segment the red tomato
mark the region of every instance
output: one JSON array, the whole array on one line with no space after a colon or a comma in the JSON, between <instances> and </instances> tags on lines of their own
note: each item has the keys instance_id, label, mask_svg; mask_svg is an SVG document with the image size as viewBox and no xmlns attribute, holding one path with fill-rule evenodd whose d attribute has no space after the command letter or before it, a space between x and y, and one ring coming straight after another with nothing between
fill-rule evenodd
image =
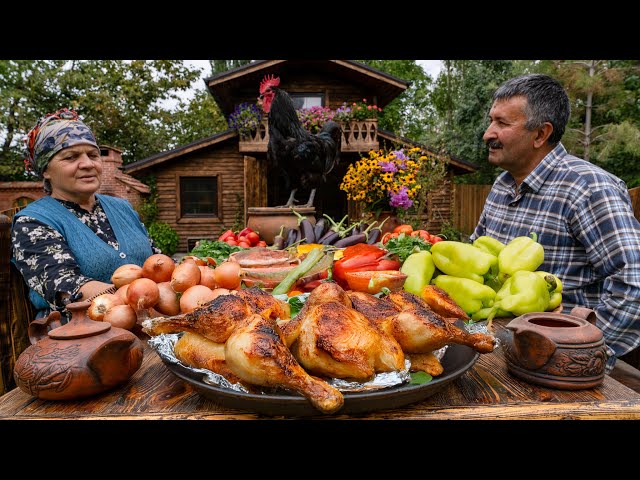
<instances>
[{"instance_id":1,"label":"red tomato","mask_svg":"<svg viewBox=\"0 0 640 480\"><path fill-rule=\"evenodd\" d=\"M266 247L267 245L265 241L263 240L259 240L261 241L257 242L255 246L262 247Z\"/></svg>"},{"instance_id":2,"label":"red tomato","mask_svg":"<svg viewBox=\"0 0 640 480\"><path fill-rule=\"evenodd\" d=\"M225 240L224 240L227 244L233 246L237 246L238 244L238 243L233 237L229 237Z\"/></svg>"},{"instance_id":3,"label":"red tomato","mask_svg":"<svg viewBox=\"0 0 640 480\"><path fill-rule=\"evenodd\" d=\"M237 240L237 237L233 231L229 229L223 233L222 233L218 239L220 241L225 241L229 238L233 238L234 241Z\"/></svg>"},{"instance_id":4,"label":"red tomato","mask_svg":"<svg viewBox=\"0 0 640 480\"><path fill-rule=\"evenodd\" d=\"M250 244L254 246L257 245L260 240L260 237L256 232L252 231L248 233L247 233L246 237Z\"/></svg>"},{"instance_id":5,"label":"red tomato","mask_svg":"<svg viewBox=\"0 0 640 480\"><path fill-rule=\"evenodd\" d=\"M383 245L387 243L389 240L393 238L397 238L399 235L399 233L392 233L388 232L382 237L382 241L381 239Z\"/></svg>"},{"instance_id":6,"label":"red tomato","mask_svg":"<svg viewBox=\"0 0 640 480\"><path fill-rule=\"evenodd\" d=\"M249 227L246 227L246 228L239 232L238 235L239 236L248 236L249 232L250 233L254 231Z\"/></svg>"},{"instance_id":7,"label":"red tomato","mask_svg":"<svg viewBox=\"0 0 640 480\"><path fill-rule=\"evenodd\" d=\"M433 244L437 243L441 241L443 241L443 237L442 239L441 237L432 235L429 241Z\"/></svg>"},{"instance_id":8,"label":"red tomato","mask_svg":"<svg viewBox=\"0 0 640 480\"><path fill-rule=\"evenodd\" d=\"M238 241L237 246L245 248L251 248L251 244L246 241Z\"/></svg>"},{"instance_id":9,"label":"red tomato","mask_svg":"<svg viewBox=\"0 0 640 480\"><path fill-rule=\"evenodd\" d=\"M410 225L406 224L403 224L398 226L393 229L393 233L404 233L408 235L412 233L414 228Z\"/></svg>"},{"instance_id":10,"label":"red tomato","mask_svg":"<svg viewBox=\"0 0 640 480\"><path fill-rule=\"evenodd\" d=\"M430 242L430 240L431 236L429 232L425 230L416 230L411 233L411 236L415 237L419 237L428 242Z\"/></svg>"}]
</instances>

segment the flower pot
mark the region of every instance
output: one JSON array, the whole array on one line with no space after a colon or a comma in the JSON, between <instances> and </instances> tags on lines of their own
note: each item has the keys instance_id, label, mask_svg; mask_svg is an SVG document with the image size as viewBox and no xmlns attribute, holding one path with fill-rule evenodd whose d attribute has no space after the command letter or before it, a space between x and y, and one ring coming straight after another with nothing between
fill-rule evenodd
<instances>
[{"instance_id":1,"label":"flower pot","mask_svg":"<svg viewBox=\"0 0 640 480\"><path fill-rule=\"evenodd\" d=\"M283 235L286 237L288 230L298 227L298 218L293 211L307 217L311 223L315 225L315 207L294 208L296 209L277 207L250 207L247 209L248 215L247 226L259 233L261 238L269 245L273 244L275 236L280 232L280 228L284 225Z\"/></svg>"}]
</instances>

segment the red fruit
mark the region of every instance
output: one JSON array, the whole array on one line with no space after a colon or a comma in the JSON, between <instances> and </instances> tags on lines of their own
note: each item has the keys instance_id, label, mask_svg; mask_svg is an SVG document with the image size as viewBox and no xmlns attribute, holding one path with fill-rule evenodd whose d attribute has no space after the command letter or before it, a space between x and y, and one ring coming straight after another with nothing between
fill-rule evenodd
<instances>
[{"instance_id":1,"label":"red fruit","mask_svg":"<svg viewBox=\"0 0 640 480\"><path fill-rule=\"evenodd\" d=\"M220 236L218 239L220 241L225 241L229 238L233 238L233 240L236 240L237 238L235 234L232 230L229 229L222 234Z\"/></svg>"},{"instance_id":2,"label":"red fruit","mask_svg":"<svg viewBox=\"0 0 640 480\"><path fill-rule=\"evenodd\" d=\"M238 244L238 243L234 238L230 237L225 240L225 241L228 245L235 246L239 245Z\"/></svg>"},{"instance_id":3,"label":"red fruit","mask_svg":"<svg viewBox=\"0 0 640 480\"><path fill-rule=\"evenodd\" d=\"M250 244L254 246L260 241L260 237L256 232L252 231L247 234L246 237Z\"/></svg>"},{"instance_id":4,"label":"red fruit","mask_svg":"<svg viewBox=\"0 0 640 480\"><path fill-rule=\"evenodd\" d=\"M266 247L267 245L265 241L264 240L260 240L255 246L262 247Z\"/></svg>"},{"instance_id":5,"label":"red fruit","mask_svg":"<svg viewBox=\"0 0 640 480\"><path fill-rule=\"evenodd\" d=\"M237 244L237 246L245 248L251 248L251 246L248 242L244 241L239 241Z\"/></svg>"}]
</instances>

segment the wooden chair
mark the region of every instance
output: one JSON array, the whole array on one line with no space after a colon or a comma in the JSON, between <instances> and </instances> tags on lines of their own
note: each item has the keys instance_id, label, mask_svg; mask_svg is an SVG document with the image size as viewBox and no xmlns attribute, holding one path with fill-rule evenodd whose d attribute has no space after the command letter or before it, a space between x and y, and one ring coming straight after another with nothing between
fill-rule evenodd
<instances>
[{"instance_id":1,"label":"wooden chair","mask_svg":"<svg viewBox=\"0 0 640 480\"><path fill-rule=\"evenodd\" d=\"M15 363L20 354L30 345L28 333L28 325L36 316L28 297L28 290L18 269L10 262L11 254L11 217L0 213L0 395L16 387L13 375Z\"/></svg>"}]
</instances>

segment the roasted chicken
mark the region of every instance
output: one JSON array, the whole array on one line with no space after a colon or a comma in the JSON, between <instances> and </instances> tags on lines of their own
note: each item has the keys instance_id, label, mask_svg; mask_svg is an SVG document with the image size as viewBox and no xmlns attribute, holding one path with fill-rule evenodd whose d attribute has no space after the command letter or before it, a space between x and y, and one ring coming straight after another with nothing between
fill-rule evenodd
<instances>
[{"instance_id":1,"label":"roasted chicken","mask_svg":"<svg viewBox=\"0 0 640 480\"><path fill-rule=\"evenodd\" d=\"M370 319L379 322L388 322L390 317L393 328L393 335L400 345L405 353L427 353L437 350L450 343L466 345L481 353L487 353L493 351L495 344L494 336L480 333L470 334L444 319L431 310L420 297L405 291L392 292L384 300L366 293L348 291L349 296L356 310L361 312ZM396 315L388 315L395 306Z\"/></svg>"},{"instance_id":2,"label":"roasted chicken","mask_svg":"<svg viewBox=\"0 0 640 480\"><path fill-rule=\"evenodd\" d=\"M385 331L380 329L365 316L351 308L351 301L342 288L334 283L325 283L313 290L300 314L284 327L286 341L297 360L310 372L321 376L362 381L369 380L375 373L401 370L404 366L404 354L395 339Z\"/></svg>"},{"instance_id":3,"label":"roasted chicken","mask_svg":"<svg viewBox=\"0 0 640 480\"><path fill-rule=\"evenodd\" d=\"M469 320L470 318L466 312L450 297L446 291L434 285L426 285L421 292L421 297L425 302L434 312L443 317L449 319L456 319Z\"/></svg>"},{"instance_id":4,"label":"roasted chicken","mask_svg":"<svg viewBox=\"0 0 640 480\"><path fill-rule=\"evenodd\" d=\"M150 335L154 336L164 333L192 332L197 333L214 342L224 343L240 321L252 314L258 314L267 318L289 318L290 314L289 305L277 299L259 288L256 287L240 290L237 295L222 295L189 313L168 317L157 317L143 321L143 330Z\"/></svg>"},{"instance_id":5,"label":"roasted chicken","mask_svg":"<svg viewBox=\"0 0 640 480\"><path fill-rule=\"evenodd\" d=\"M296 391L307 398L316 408L325 413L332 413L341 408L344 402L343 395L336 389L324 381L309 375L298 363L287 347L275 319L254 314L244 319L231 334L225 343L225 360L231 371L244 381L256 385L287 388Z\"/></svg>"}]
</instances>

